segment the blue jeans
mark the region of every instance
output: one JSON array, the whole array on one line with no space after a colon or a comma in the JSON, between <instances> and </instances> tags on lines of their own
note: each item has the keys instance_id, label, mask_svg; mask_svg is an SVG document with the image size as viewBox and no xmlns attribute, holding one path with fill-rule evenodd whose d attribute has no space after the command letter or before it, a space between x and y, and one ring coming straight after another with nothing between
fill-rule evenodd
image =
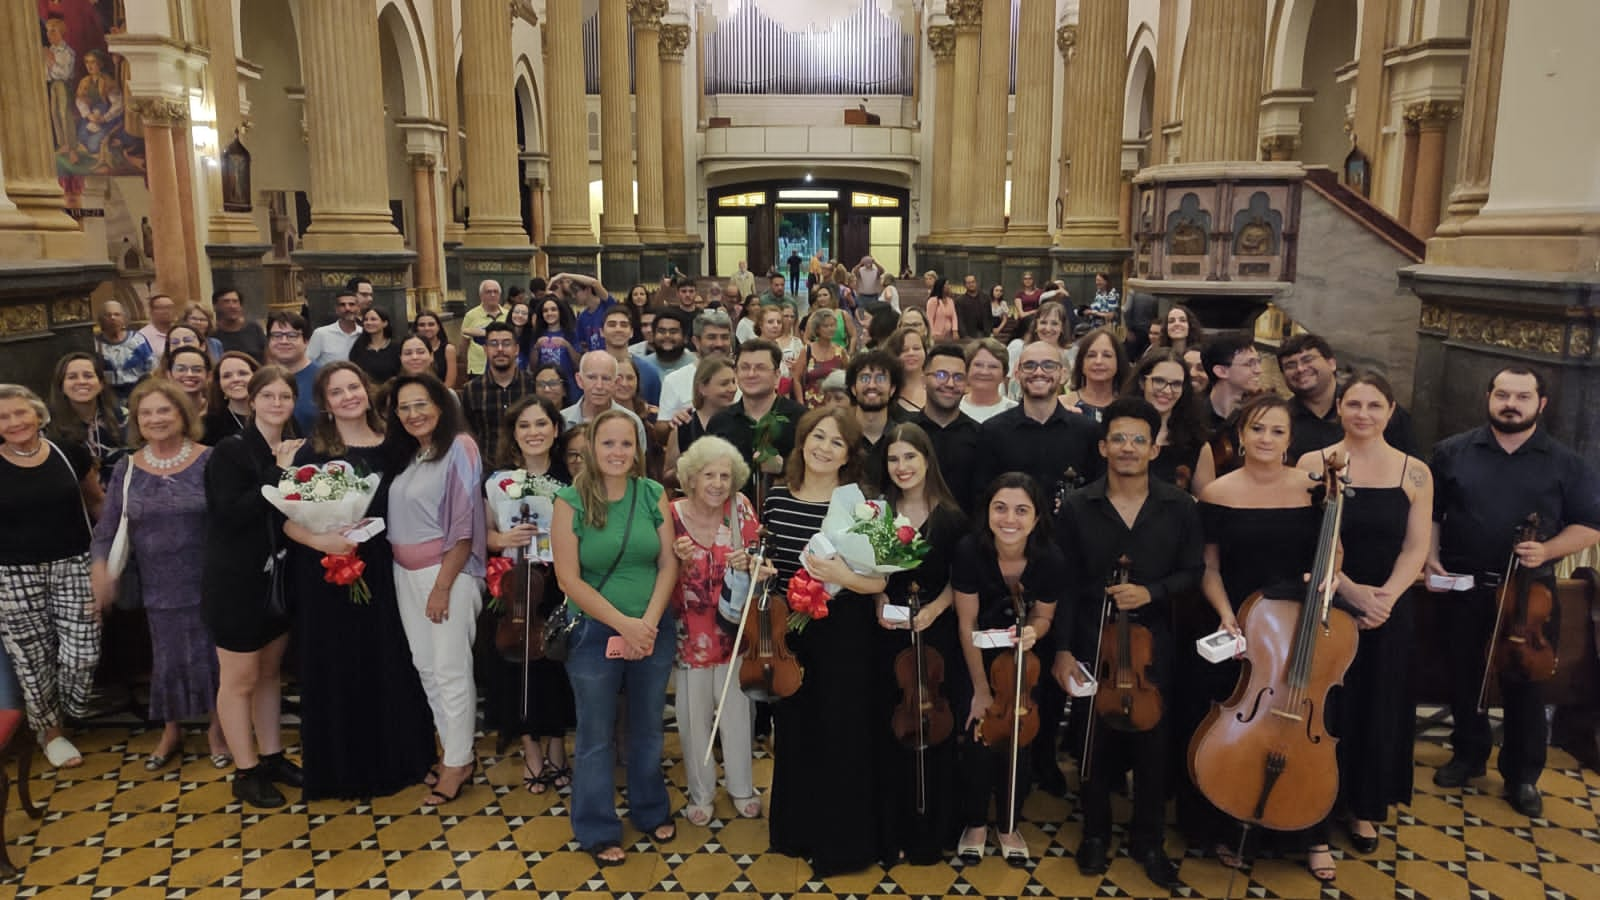
<instances>
[{"instance_id":1,"label":"blue jeans","mask_svg":"<svg viewBox=\"0 0 1600 900\"><path fill-rule=\"evenodd\" d=\"M662 618L651 656L637 661L604 658L607 642L617 632L595 619L584 617L573 633L566 667L578 710L570 819L575 837L581 847L592 850L622 840L622 828L614 799L614 727L619 690L627 691L626 745L623 750L631 822L643 832L667 823L671 812L662 769L663 727L666 689L675 658L675 625L670 615Z\"/></svg>"}]
</instances>

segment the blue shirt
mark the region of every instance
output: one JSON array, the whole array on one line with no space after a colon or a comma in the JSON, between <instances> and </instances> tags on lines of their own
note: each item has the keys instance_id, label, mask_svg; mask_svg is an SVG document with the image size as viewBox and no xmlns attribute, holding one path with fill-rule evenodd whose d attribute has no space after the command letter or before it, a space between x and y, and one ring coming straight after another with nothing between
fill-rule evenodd
<instances>
[{"instance_id":1,"label":"blue shirt","mask_svg":"<svg viewBox=\"0 0 1600 900\"><path fill-rule=\"evenodd\" d=\"M311 363L294 374L297 385L297 397L293 414L298 434L303 437L309 437L318 412L314 395L314 382L320 367L317 363Z\"/></svg>"},{"instance_id":2,"label":"blue shirt","mask_svg":"<svg viewBox=\"0 0 1600 900\"><path fill-rule=\"evenodd\" d=\"M587 309L578 313L576 326L578 340L575 346L582 352L605 349L605 343L602 333L602 328L607 312L618 302L608 294L592 311Z\"/></svg>"}]
</instances>

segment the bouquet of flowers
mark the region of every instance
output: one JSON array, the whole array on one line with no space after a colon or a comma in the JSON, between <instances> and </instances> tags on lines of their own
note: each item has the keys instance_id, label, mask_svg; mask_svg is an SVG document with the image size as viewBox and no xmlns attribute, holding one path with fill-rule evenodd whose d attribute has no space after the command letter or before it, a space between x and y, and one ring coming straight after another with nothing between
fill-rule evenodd
<instances>
[{"instance_id":1,"label":"bouquet of flowers","mask_svg":"<svg viewBox=\"0 0 1600 900\"><path fill-rule=\"evenodd\" d=\"M284 470L277 486L267 485L261 488L261 494L290 520L314 533L328 533L347 529L361 521L380 481L377 474L359 477L349 462L334 460L319 466L309 464ZM365 564L354 550L347 554L325 554L321 562L325 570L324 579L329 583L349 586L351 602L365 605L370 599L370 590L363 577Z\"/></svg>"},{"instance_id":2,"label":"bouquet of flowers","mask_svg":"<svg viewBox=\"0 0 1600 900\"><path fill-rule=\"evenodd\" d=\"M819 556L837 555L854 571L861 574L886 575L918 567L929 551L929 545L905 516L895 516L891 505L885 500L866 500L858 485L847 485L834 490L821 530L808 541L805 553ZM789 625L791 631L801 631L809 621L826 617L828 600L837 592L839 585L822 582L806 569L791 579L787 594L791 613Z\"/></svg>"},{"instance_id":3,"label":"bouquet of flowers","mask_svg":"<svg viewBox=\"0 0 1600 900\"><path fill-rule=\"evenodd\" d=\"M553 562L550 538L554 496L563 486L560 482L546 475L531 475L525 470L519 468L498 473L490 479L486 492L487 499L495 514L497 530L508 531L520 524L533 524L539 531L532 549L536 558L545 563Z\"/></svg>"}]
</instances>

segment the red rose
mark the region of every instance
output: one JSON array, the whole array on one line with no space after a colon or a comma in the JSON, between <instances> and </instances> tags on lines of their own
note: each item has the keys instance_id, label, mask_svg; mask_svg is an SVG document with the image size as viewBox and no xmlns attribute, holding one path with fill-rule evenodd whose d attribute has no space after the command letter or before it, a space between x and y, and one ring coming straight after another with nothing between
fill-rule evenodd
<instances>
[{"instance_id":1,"label":"red rose","mask_svg":"<svg viewBox=\"0 0 1600 900\"><path fill-rule=\"evenodd\" d=\"M908 545L912 543L916 535L915 529L910 526L902 526L896 528L896 537L900 543Z\"/></svg>"},{"instance_id":2,"label":"red rose","mask_svg":"<svg viewBox=\"0 0 1600 900\"><path fill-rule=\"evenodd\" d=\"M310 481L315 475L317 471L316 467L312 465L304 465L297 470L295 476L296 481L300 483L305 483Z\"/></svg>"},{"instance_id":3,"label":"red rose","mask_svg":"<svg viewBox=\"0 0 1600 900\"><path fill-rule=\"evenodd\" d=\"M302 499L301 495L298 492L284 495L282 499L289 501L298 501Z\"/></svg>"},{"instance_id":4,"label":"red rose","mask_svg":"<svg viewBox=\"0 0 1600 900\"><path fill-rule=\"evenodd\" d=\"M504 478L498 482L498 487L503 491L516 482L514 478Z\"/></svg>"}]
</instances>

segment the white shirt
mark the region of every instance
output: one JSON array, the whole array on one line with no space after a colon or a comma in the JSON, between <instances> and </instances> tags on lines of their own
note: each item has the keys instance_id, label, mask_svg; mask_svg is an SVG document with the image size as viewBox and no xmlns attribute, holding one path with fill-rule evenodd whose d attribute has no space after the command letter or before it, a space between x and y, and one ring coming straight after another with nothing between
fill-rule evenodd
<instances>
[{"instance_id":1,"label":"white shirt","mask_svg":"<svg viewBox=\"0 0 1600 900\"><path fill-rule=\"evenodd\" d=\"M975 420L981 423L998 414L1006 411L1018 405L1017 401L1001 396L1000 401L994 405L982 406L974 404L969 396L962 399L960 406L961 411Z\"/></svg>"},{"instance_id":2,"label":"white shirt","mask_svg":"<svg viewBox=\"0 0 1600 900\"><path fill-rule=\"evenodd\" d=\"M314 365L321 366L333 361L347 360L353 345L363 331L357 326L353 332L346 334L337 321L315 329L307 346L307 356Z\"/></svg>"},{"instance_id":3,"label":"white shirt","mask_svg":"<svg viewBox=\"0 0 1600 900\"><path fill-rule=\"evenodd\" d=\"M583 418L582 400L562 410L563 420L568 428L575 428L586 424L587 420ZM621 411L634 421L637 428L639 446L642 448L646 446L646 434L644 424L633 411L613 401L611 409Z\"/></svg>"}]
</instances>

